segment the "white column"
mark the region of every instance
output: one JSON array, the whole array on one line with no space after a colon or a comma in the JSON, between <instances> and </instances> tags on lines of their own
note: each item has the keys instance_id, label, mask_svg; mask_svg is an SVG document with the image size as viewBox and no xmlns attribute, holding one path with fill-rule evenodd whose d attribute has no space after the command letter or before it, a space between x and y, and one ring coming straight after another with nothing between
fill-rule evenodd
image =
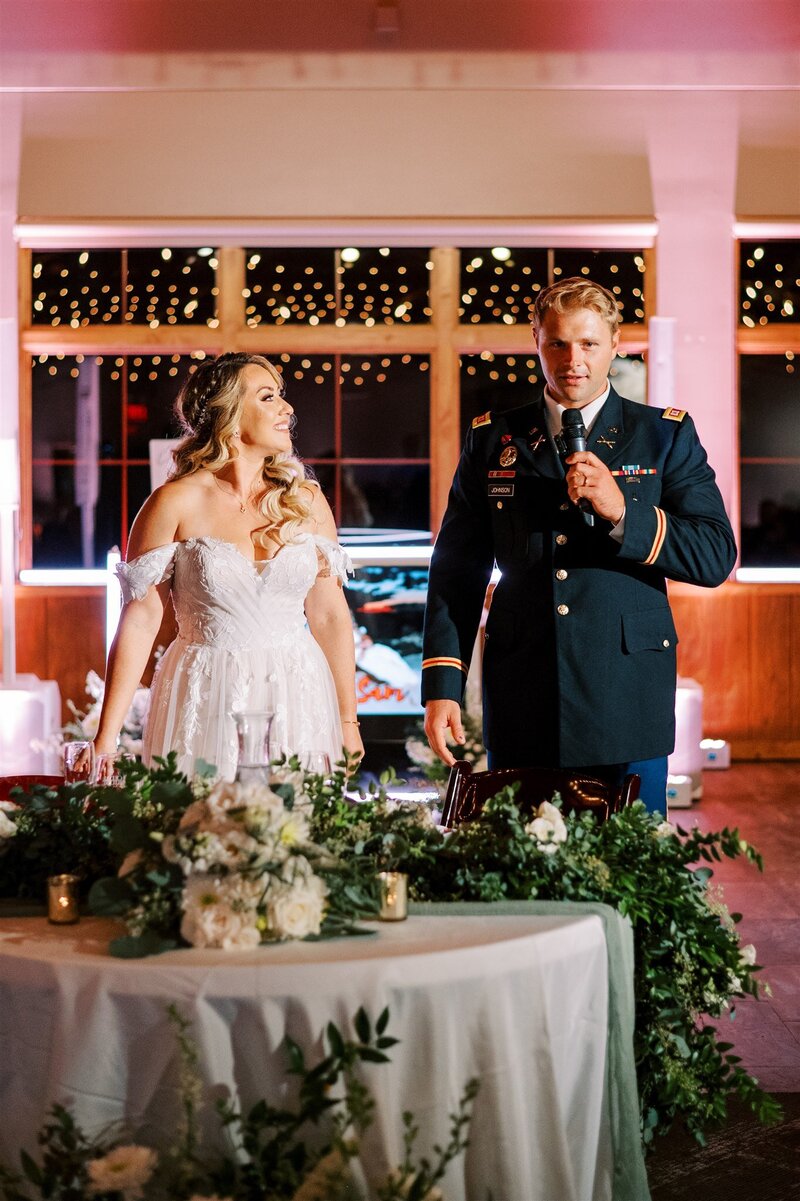
<instances>
[{"instance_id":1,"label":"white column","mask_svg":"<svg viewBox=\"0 0 800 1201\"><path fill-rule=\"evenodd\" d=\"M675 318L675 406L689 410L698 427L734 526L738 526L738 417L735 344L737 315L735 288L735 246L733 238L738 140L737 118L734 105L724 92L698 95L675 94L653 114L649 138L650 160L655 212L658 222L656 316Z\"/></svg>"},{"instance_id":2,"label":"white column","mask_svg":"<svg viewBox=\"0 0 800 1201\"><path fill-rule=\"evenodd\" d=\"M14 236L14 228L17 218L22 132L22 98L20 94L0 93L0 437L18 437L18 284L17 247Z\"/></svg>"}]
</instances>

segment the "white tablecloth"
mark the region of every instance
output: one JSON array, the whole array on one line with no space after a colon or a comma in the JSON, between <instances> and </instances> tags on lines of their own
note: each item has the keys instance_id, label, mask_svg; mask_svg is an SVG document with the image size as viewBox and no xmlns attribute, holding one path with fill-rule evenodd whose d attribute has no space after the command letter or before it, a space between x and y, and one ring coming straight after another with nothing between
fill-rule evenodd
<instances>
[{"instance_id":1,"label":"white tablecloth","mask_svg":"<svg viewBox=\"0 0 800 1201\"><path fill-rule=\"evenodd\" d=\"M0 1155L15 1164L20 1146L35 1150L35 1133L53 1101L69 1102L79 1122L93 1130L121 1118L134 1134L160 1138L177 1122L177 1050L165 1007L173 1001L190 1020L206 1083L225 1086L247 1106L262 1097L278 1100L287 1062L281 1043L287 1034L303 1046L311 1064L321 1052L321 1034L330 1019L351 1034L351 1019L361 1004L374 1020L387 1004L392 1014L388 1032L401 1040L389 1064L365 1069L377 1103L375 1123L364 1142L363 1169L371 1179L402 1161L402 1112L412 1109L421 1127L419 1151L448 1140L449 1117L468 1078L478 1076L482 1084L473 1112L470 1148L451 1166L443 1186L448 1201L485 1201L489 1189L496 1201L611 1201L612 1172L606 1080L608 969L603 923L598 916L414 916L404 923L379 925L374 937L314 943L289 943L244 953L183 950L144 960L114 960L107 955L108 938L119 929L105 919L83 919L78 926L57 928L38 918L4 918L0 924Z\"/></svg>"}]
</instances>

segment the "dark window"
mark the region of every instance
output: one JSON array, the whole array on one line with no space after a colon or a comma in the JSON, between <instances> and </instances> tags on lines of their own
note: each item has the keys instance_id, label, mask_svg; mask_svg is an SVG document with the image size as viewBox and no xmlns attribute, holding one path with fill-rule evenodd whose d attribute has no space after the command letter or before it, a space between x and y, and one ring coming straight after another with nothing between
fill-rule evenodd
<instances>
[{"instance_id":1,"label":"dark window","mask_svg":"<svg viewBox=\"0 0 800 1201\"><path fill-rule=\"evenodd\" d=\"M739 322L749 328L778 323L800 322L800 240L740 242L740 275Z\"/></svg>"},{"instance_id":2,"label":"dark window","mask_svg":"<svg viewBox=\"0 0 800 1201\"><path fill-rule=\"evenodd\" d=\"M764 566L797 565L800 561L800 389L793 352L782 355L740 355L741 532L742 566Z\"/></svg>"}]
</instances>

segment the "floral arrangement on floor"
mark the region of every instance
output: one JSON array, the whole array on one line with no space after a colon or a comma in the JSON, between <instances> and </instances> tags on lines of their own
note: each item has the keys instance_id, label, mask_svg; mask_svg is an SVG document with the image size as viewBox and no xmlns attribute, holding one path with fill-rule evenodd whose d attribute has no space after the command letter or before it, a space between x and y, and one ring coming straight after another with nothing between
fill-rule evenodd
<instances>
[{"instance_id":1,"label":"floral arrangement on floor","mask_svg":"<svg viewBox=\"0 0 800 1201\"><path fill-rule=\"evenodd\" d=\"M389 772L358 802L347 796L344 766L329 778L304 775L293 761L271 788L211 783L209 776L188 782L168 759L150 771L135 763L125 765L125 786L121 789L75 786L32 792L40 807L34 820L6 815L17 835L0 839L0 856L12 841L23 855L58 804L92 804L95 823L108 839L96 866L113 853L121 873L112 877L98 870L90 895L95 911L124 917L129 933L112 946L117 955L142 955L187 943L242 947L281 938L364 932L357 920L376 912L375 879L380 870L408 872L413 901L569 900L602 902L619 910L632 923L636 960L636 1056L645 1143L679 1119L701 1141L704 1129L725 1116L728 1098L738 1096L765 1122L780 1112L746 1072L707 1019L733 1012L737 997L759 995L754 949L740 946L735 915L729 915L711 881L713 862L742 856L760 869L760 856L731 829L710 833L678 831L637 804L599 825L590 813L576 817L547 802L525 815L509 788L490 801L479 818L450 833L439 829L425 803L388 801Z\"/></svg>"},{"instance_id":2,"label":"floral arrangement on floor","mask_svg":"<svg viewBox=\"0 0 800 1201\"><path fill-rule=\"evenodd\" d=\"M45 740L34 740L31 745L34 750L50 751L59 754L65 742L94 740L97 730L104 696L105 682L95 671L91 670L86 675L85 691L91 702L87 708L79 708L70 697L66 702L72 717L60 730ZM140 755L142 748L143 724L149 707L150 689L143 687L138 687L122 725L119 740L120 750L134 756ZM163 653L161 647L156 652L156 659Z\"/></svg>"},{"instance_id":3,"label":"floral arrangement on floor","mask_svg":"<svg viewBox=\"0 0 800 1201\"><path fill-rule=\"evenodd\" d=\"M234 1143L233 1155L205 1154L198 1134L203 1087L198 1068L198 1056L185 1021L172 1006L169 1015L176 1026L181 1063L179 1107L182 1117L171 1146L163 1150L133 1143L121 1130L90 1139L66 1108L55 1104L39 1135L39 1160L22 1150L20 1172L0 1163L0 1195L7 1201L84 1201L91 1196L101 1201L357 1201L363 1197L348 1166L359 1155L359 1143L374 1118L374 1101L358 1073L359 1065L387 1063L386 1051L398 1042L386 1033L390 1014L385 1009L373 1026L362 1008L353 1019L355 1038L346 1038L332 1022L326 1027L327 1055L312 1067L307 1066L301 1047L287 1038L288 1073L298 1081L295 1108L277 1108L262 1099L245 1113L231 1099L216 1102L217 1118ZM410 1114L404 1115L404 1159L385 1180L371 1183L369 1197L377 1201L445 1201L438 1184L450 1163L466 1148L471 1105L479 1086L473 1079L465 1087L457 1112L451 1115L448 1145L434 1148L436 1160L414 1159L414 1145L418 1131Z\"/></svg>"}]
</instances>

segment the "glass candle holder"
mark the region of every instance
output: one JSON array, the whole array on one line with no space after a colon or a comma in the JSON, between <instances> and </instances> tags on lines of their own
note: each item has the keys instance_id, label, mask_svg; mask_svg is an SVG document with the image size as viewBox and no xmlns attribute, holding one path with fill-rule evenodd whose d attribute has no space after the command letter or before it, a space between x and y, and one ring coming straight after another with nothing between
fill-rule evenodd
<instances>
[{"instance_id":1,"label":"glass candle holder","mask_svg":"<svg viewBox=\"0 0 800 1201\"><path fill-rule=\"evenodd\" d=\"M379 919L383 921L399 921L407 919L407 907L408 875L402 872L386 871L378 874L380 907L379 912Z\"/></svg>"},{"instance_id":2,"label":"glass candle holder","mask_svg":"<svg viewBox=\"0 0 800 1201\"><path fill-rule=\"evenodd\" d=\"M78 893L79 877L71 874L60 874L48 878L48 920L55 924L73 924L79 921Z\"/></svg>"}]
</instances>

